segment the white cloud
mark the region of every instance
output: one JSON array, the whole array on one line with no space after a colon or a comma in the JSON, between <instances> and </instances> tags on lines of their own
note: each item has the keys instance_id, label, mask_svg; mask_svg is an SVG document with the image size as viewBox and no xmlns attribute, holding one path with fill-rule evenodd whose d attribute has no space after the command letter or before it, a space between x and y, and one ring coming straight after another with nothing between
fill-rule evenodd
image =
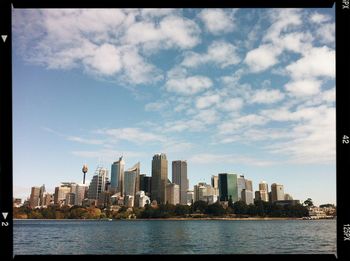
<instances>
[{"instance_id":1,"label":"white cloud","mask_svg":"<svg viewBox=\"0 0 350 261\"><path fill-rule=\"evenodd\" d=\"M236 47L229 43L222 41L214 41L208 48L207 53L203 54L192 52L186 53L184 59L181 64L182 65L188 67L196 67L203 64L212 63L217 65L223 68L227 67L227 66L236 64L240 62L240 58L236 52Z\"/></svg>"},{"instance_id":2,"label":"white cloud","mask_svg":"<svg viewBox=\"0 0 350 261\"><path fill-rule=\"evenodd\" d=\"M269 44L267 45L262 45L257 48L252 50L248 52L244 61L249 67L252 72L260 72L265 70L269 68L278 63L278 59L277 58L281 51L275 48L271 45Z\"/></svg>"},{"instance_id":3,"label":"white cloud","mask_svg":"<svg viewBox=\"0 0 350 261\"><path fill-rule=\"evenodd\" d=\"M200 92L209 88L213 85L212 81L207 77L197 75L199 76L192 76L184 78L172 78L168 79L165 85L167 91L173 92L184 95L192 95Z\"/></svg>"},{"instance_id":4,"label":"white cloud","mask_svg":"<svg viewBox=\"0 0 350 261\"><path fill-rule=\"evenodd\" d=\"M335 162L335 130L336 132L335 123L335 108L329 108L322 106L321 107L309 108L308 109L313 116L307 121L299 123L291 130L295 138L290 140L269 146L270 152L281 154L281 153L289 156L292 163L298 163L302 164L309 163L326 164Z\"/></svg>"},{"instance_id":5,"label":"white cloud","mask_svg":"<svg viewBox=\"0 0 350 261\"><path fill-rule=\"evenodd\" d=\"M321 43L330 44L334 44L335 40L335 23L326 23L328 24L324 24L317 29L316 34Z\"/></svg>"},{"instance_id":6,"label":"white cloud","mask_svg":"<svg viewBox=\"0 0 350 261\"><path fill-rule=\"evenodd\" d=\"M223 135L224 134L237 133L235 132L239 131L244 128L249 128L253 126L265 125L268 121L269 120L265 117L260 115L252 114L248 114L250 115L239 116L241 117L235 117L220 124L218 127L219 134Z\"/></svg>"},{"instance_id":7,"label":"white cloud","mask_svg":"<svg viewBox=\"0 0 350 261\"><path fill-rule=\"evenodd\" d=\"M123 83L142 84L155 82L161 79L158 69L143 57L155 54L161 49L168 48L191 48L200 42L200 27L193 21L175 14L170 10L160 10L159 14L153 10L122 9L102 10L98 9L68 10L56 10L14 10L14 36L16 44L21 49L26 61L44 66L51 69L63 69L82 68L93 75L116 78Z\"/></svg>"},{"instance_id":8,"label":"white cloud","mask_svg":"<svg viewBox=\"0 0 350 261\"><path fill-rule=\"evenodd\" d=\"M295 62L287 66L286 69L291 75L291 77L296 79L318 77L322 76L334 78L335 76L335 51L325 46L321 47L317 47L313 48L304 54L304 56Z\"/></svg>"},{"instance_id":9,"label":"white cloud","mask_svg":"<svg viewBox=\"0 0 350 261\"><path fill-rule=\"evenodd\" d=\"M309 18L311 22L319 24L320 23L326 22L332 19L331 18L331 17L327 15L318 13L313 13Z\"/></svg>"},{"instance_id":10,"label":"white cloud","mask_svg":"<svg viewBox=\"0 0 350 261\"><path fill-rule=\"evenodd\" d=\"M274 103L280 101L284 99L284 94L278 90L276 89L277 90L260 89L255 92L250 101L250 102L255 103L269 104Z\"/></svg>"},{"instance_id":11,"label":"white cloud","mask_svg":"<svg viewBox=\"0 0 350 261\"><path fill-rule=\"evenodd\" d=\"M204 110L200 110L198 114L195 115L194 119L200 122L202 122L202 124L204 124L208 125L216 123L219 119L219 115L216 111L216 110L211 109L208 109Z\"/></svg>"},{"instance_id":12,"label":"white cloud","mask_svg":"<svg viewBox=\"0 0 350 261\"><path fill-rule=\"evenodd\" d=\"M222 163L229 164L241 164L259 166L266 166L275 164L275 162L271 161L260 160L256 158L251 157L232 154L217 154L205 153L201 153L193 156L188 160L189 163L206 164ZM229 172L231 170L221 170L223 171L227 171Z\"/></svg>"},{"instance_id":13,"label":"white cloud","mask_svg":"<svg viewBox=\"0 0 350 261\"><path fill-rule=\"evenodd\" d=\"M109 129L99 130L99 133L104 134L111 137L116 141L120 140L124 140L137 144L141 144L151 142L149 143L156 142L161 142L165 141L165 137L159 134L155 134L145 131L142 130L138 128L119 128L115 129Z\"/></svg>"},{"instance_id":14,"label":"white cloud","mask_svg":"<svg viewBox=\"0 0 350 261\"><path fill-rule=\"evenodd\" d=\"M163 109L168 105L167 102L152 102L154 103L149 103L145 105L145 110L148 111L159 111Z\"/></svg>"},{"instance_id":15,"label":"white cloud","mask_svg":"<svg viewBox=\"0 0 350 261\"><path fill-rule=\"evenodd\" d=\"M200 42L199 33L200 33L200 29L197 24L190 20L177 16L168 16L161 21L160 24L161 33L167 37L166 45L170 46L174 44L175 45L181 48L192 48Z\"/></svg>"},{"instance_id":16,"label":"white cloud","mask_svg":"<svg viewBox=\"0 0 350 261\"><path fill-rule=\"evenodd\" d=\"M292 51L298 53L303 53L312 48L312 42L314 38L311 33L305 32L294 32L286 34L285 34L278 39L274 44L277 46L286 50Z\"/></svg>"},{"instance_id":17,"label":"white cloud","mask_svg":"<svg viewBox=\"0 0 350 261\"><path fill-rule=\"evenodd\" d=\"M220 100L220 96L217 94L207 94L198 98L197 98L196 102L196 106L198 109L202 109L207 108L218 103Z\"/></svg>"},{"instance_id":18,"label":"white cloud","mask_svg":"<svg viewBox=\"0 0 350 261\"><path fill-rule=\"evenodd\" d=\"M281 34L289 30L302 24L301 14L300 9L274 9L270 11L270 19L272 23L272 24L268 29L263 39L264 42L267 42L278 43Z\"/></svg>"},{"instance_id":19,"label":"white cloud","mask_svg":"<svg viewBox=\"0 0 350 261\"><path fill-rule=\"evenodd\" d=\"M124 79L129 82L138 84L154 82L162 79L162 76L156 68L152 65L146 62L143 57L139 55L137 49L133 48L125 48L123 51L122 60L124 67Z\"/></svg>"},{"instance_id":20,"label":"white cloud","mask_svg":"<svg viewBox=\"0 0 350 261\"><path fill-rule=\"evenodd\" d=\"M122 67L120 55L120 51L114 46L109 44L103 44L97 48L91 57L87 57L85 60L87 65L91 66L96 71L106 75L112 75L120 71Z\"/></svg>"},{"instance_id":21,"label":"white cloud","mask_svg":"<svg viewBox=\"0 0 350 261\"><path fill-rule=\"evenodd\" d=\"M318 93L320 91L321 81L317 80L307 79L309 80L298 80L290 82L285 85L286 90L290 92L293 96L300 97L314 95Z\"/></svg>"},{"instance_id":22,"label":"white cloud","mask_svg":"<svg viewBox=\"0 0 350 261\"><path fill-rule=\"evenodd\" d=\"M243 105L243 100L240 98L232 98L222 101L219 105L219 109L230 112L235 111L237 111L241 109Z\"/></svg>"},{"instance_id":23,"label":"white cloud","mask_svg":"<svg viewBox=\"0 0 350 261\"><path fill-rule=\"evenodd\" d=\"M225 12L224 10L218 9L205 9L199 14L199 18L202 20L206 27L209 32L213 34L227 33L233 31L235 28L235 24L233 16L233 13Z\"/></svg>"},{"instance_id":24,"label":"white cloud","mask_svg":"<svg viewBox=\"0 0 350 261\"><path fill-rule=\"evenodd\" d=\"M81 143L86 144L96 145L100 145L104 143L104 141L96 139L89 139L76 136L69 136L68 135L67 140Z\"/></svg>"},{"instance_id":25,"label":"white cloud","mask_svg":"<svg viewBox=\"0 0 350 261\"><path fill-rule=\"evenodd\" d=\"M83 158L90 158L98 160L104 159L103 160L109 163L115 161L115 159L121 155L128 159L138 159L141 157L149 156L147 154L139 152L129 151L122 151L110 149L103 149L99 150L93 150L95 151L84 150L72 151L71 154Z\"/></svg>"},{"instance_id":26,"label":"white cloud","mask_svg":"<svg viewBox=\"0 0 350 261\"><path fill-rule=\"evenodd\" d=\"M167 142L163 147L163 151L167 151L167 153L181 152L182 153L187 152L195 146L192 143L188 142L170 141L171 142Z\"/></svg>"},{"instance_id":27,"label":"white cloud","mask_svg":"<svg viewBox=\"0 0 350 261\"><path fill-rule=\"evenodd\" d=\"M157 49L174 47L186 48L190 48L198 44L200 40L199 36L200 30L198 26L192 21L179 16L170 15L165 17L157 25L153 20L145 21L140 21L131 25L126 31L123 41L128 44L144 44L147 50L156 48Z\"/></svg>"},{"instance_id":28,"label":"white cloud","mask_svg":"<svg viewBox=\"0 0 350 261\"><path fill-rule=\"evenodd\" d=\"M176 9L166 8L146 8L141 10L141 15L144 16L148 16L152 18L155 17L161 17L175 13L177 11Z\"/></svg>"}]
</instances>

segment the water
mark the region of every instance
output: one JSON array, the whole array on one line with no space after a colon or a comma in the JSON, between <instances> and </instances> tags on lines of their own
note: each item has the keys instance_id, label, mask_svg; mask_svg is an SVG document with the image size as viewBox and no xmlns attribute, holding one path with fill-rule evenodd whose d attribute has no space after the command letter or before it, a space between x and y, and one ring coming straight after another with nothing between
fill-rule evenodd
<instances>
[{"instance_id":1,"label":"water","mask_svg":"<svg viewBox=\"0 0 350 261\"><path fill-rule=\"evenodd\" d=\"M14 254L146 254L274 254L279 253L318 254L334 254L336 250L336 220L329 220L310 221L306 220L246 220L242 221L234 220L182 220L176 221L160 220L108 221L52 220L14 220Z\"/></svg>"}]
</instances>

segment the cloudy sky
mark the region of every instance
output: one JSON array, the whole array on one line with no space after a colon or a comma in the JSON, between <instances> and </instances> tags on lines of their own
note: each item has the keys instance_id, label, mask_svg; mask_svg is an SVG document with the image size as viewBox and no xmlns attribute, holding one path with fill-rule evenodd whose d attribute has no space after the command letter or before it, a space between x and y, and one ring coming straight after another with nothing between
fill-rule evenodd
<instances>
[{"instance_id":1,"label":"cloudy sky","mask_svg":"<svg viewBox=\"0 0 350 261\"><path fill-rule=\"evenodd\" d=\"M141 172L151 176L151 160L154 153L166 152L169 163L169 176L171 180L171 161L180 159L188 161L188 174L191 186L200 181L210 182L211 175L224 172L243 174L252 181L255 191L260 180L284 184L285 192L300 200L310 197L318 204L335 202L335 9L153 9L45 10L13 9L13 108L14 196L25 197L29 195L31 186L45 184L49 193L62 181L82 182L81 166L85 163L89 164L88 181L99 163L110 169L112 162L123 154L128 168L140 160Z\"/></svg>"}]
</instances>

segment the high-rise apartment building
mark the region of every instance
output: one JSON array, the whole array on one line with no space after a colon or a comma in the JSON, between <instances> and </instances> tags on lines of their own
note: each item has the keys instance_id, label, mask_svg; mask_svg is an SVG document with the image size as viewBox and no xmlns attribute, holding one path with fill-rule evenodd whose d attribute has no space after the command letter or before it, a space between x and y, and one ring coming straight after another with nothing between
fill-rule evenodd
<instances>
[{"instance_id":1,"label":"high-rise apartment building","mask_svg":"<svg viewBox=\"0 0 350 261\"><path fill-rule=\"evenodd\" d=\"M220 173L218 176L219 196L219 200L222 201L228 201L230 198L234 202L238 201L238 183L237 174Z\"/></svg>"},{"instance_id":2,"label":"high-rise apartment building","mask_svg":"<svg viewBox=\"0 0 350 261\"><path fill-rule=\"evenodd\" d=\"M166 187L168 179L168 163L166 155L163 153L159 154L157 154L153 156L152 163L152 179L151 190L152 188L151 195L151 201L156 200L158 204L161 203L166 203Z\"/></svg>"},{"instance_id":3,"label":"high-rise apartment building","mask_svg":"<svg viewBox=\"0 0 350 261\"><path fill-rule=\"evenodd\" d=\"M281 200L284 200L284 190L283 185L274 183L271 186L271 201L273 202Z\"/></svg>"},{"instance_id":4,"label":"high-rise apartment building","mask_svg":"<svg viewBox=\"0 0 350 261\"><path fill-rule=\"evenodd\" d=\"M172 161L172 182L179 185L180 193L179 191L180 204L185 205L187 204L187 193L189 186L189 182L187 176L187 162L182 160Z\"/></svg>"},{"instance_id":5,"label":"high-rise apartment building","mask_svg":"<svg viewBox=\"0 0 350 261\"><path fill-rule=\"evenodd\" d=\"M120 192L122 196L123 194L124 196L124 171L125 163L123 159L123 157L120 157L118 161L113 162L112 166L111 167L111 185L110 183L111 191L114 192Z\"/></svg>"}]
</instances>

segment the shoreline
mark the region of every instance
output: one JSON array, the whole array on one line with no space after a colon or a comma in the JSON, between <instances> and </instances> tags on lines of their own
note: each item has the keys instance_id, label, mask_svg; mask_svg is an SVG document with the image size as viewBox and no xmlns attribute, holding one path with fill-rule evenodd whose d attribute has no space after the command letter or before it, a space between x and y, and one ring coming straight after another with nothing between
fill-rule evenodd
<instances>
[{"instance_id":1,"label":"shoreline","mask_svg":"<svg viewBox=\"0 0 350 261\"><path fill-rule=\"evenodd\" d=\"M14 218L13 220L21 220L36 221L34 220L41 221L110 221L108 222L115 221L146 221L150 220L177 221L185 221L190 220L188 221L197 220L207 220L228 221L242 221L240 220L249 221L261 221L282 220L304 220L303 218L281 217L257 217L237 218L229 217L225 218L221 217L214 217L192 218L181 218L175 217L177 218L147 218L141 219L143 218L135 219L114 219L110 220L106 219L18 219ZM335 220L333 219L314 219L317 220ZM311 220L307 220L305 221L309 221Z\"/></svg>"}]
</instances>

